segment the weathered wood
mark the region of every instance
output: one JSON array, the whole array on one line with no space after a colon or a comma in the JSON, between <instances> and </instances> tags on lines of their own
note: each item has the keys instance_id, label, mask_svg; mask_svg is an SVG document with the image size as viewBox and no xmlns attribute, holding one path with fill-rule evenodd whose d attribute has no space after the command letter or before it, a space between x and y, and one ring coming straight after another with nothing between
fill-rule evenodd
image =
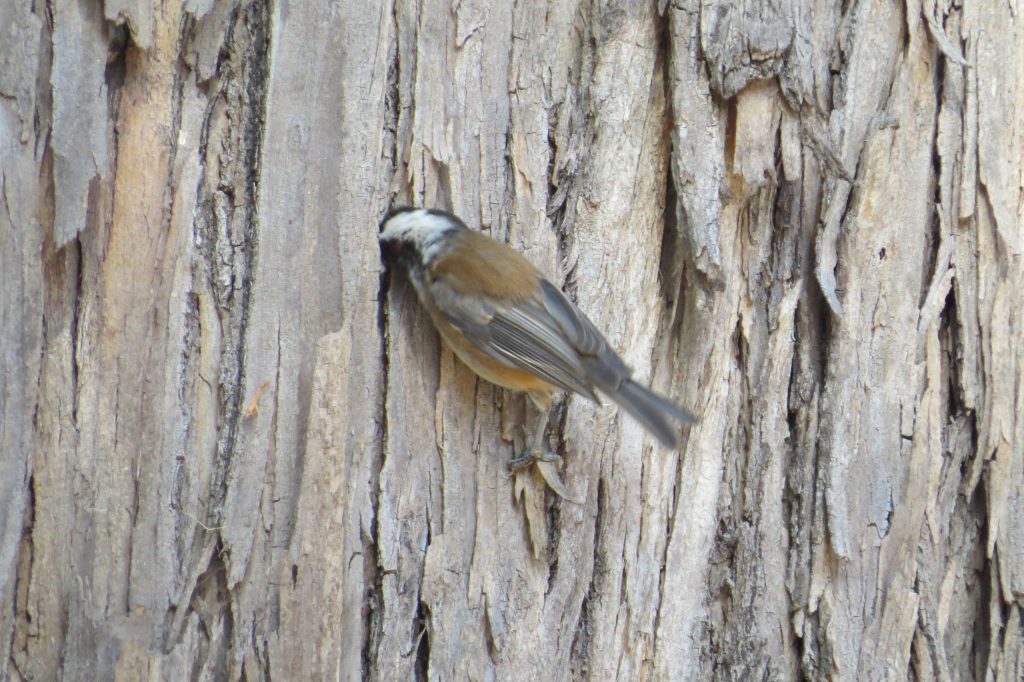
<instances>
[{"instance_id":1,"label":"weathered wood","mask_svg":"<svg viewBox=\"0 0 1024 682\"><path fill-rule=\"evenodd\" d=\"M1024 376L1024 201L1024 33L1012 4L579 2L146 3L113 1L0 6L0 634L0 679L790 679L1021 679L1024 674ZM393 201L443 207L521 250L586 311L642 379L699 415L678 452L664 452L630 418L572 395L557 404L549 435L567 462L561 474L580 505L557 499L536 474L506 472L531 413L522 399L479 380L442 345L406 282L381 263L376 237L379 218Z\"/></svg>"}]
</instances>

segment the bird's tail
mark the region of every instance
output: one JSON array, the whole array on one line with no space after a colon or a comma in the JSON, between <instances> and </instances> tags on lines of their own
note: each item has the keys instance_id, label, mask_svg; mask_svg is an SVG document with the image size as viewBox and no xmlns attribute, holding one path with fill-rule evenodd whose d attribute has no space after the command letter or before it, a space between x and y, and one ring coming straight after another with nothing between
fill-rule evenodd
<instances>
[{"instance_id":1,"label":"bird's tail","mask_svg":"<svg viewBox=\"0 0 1024 682\"><path fill-rule=\"evenodd\" d=\"M675 448L678 444L678 433L675 422L687 424L696 422L696 418L686 411L631 379L627 379L611 397L616 403L631 415L666 447Z\"/></svg>"}]
</instances>

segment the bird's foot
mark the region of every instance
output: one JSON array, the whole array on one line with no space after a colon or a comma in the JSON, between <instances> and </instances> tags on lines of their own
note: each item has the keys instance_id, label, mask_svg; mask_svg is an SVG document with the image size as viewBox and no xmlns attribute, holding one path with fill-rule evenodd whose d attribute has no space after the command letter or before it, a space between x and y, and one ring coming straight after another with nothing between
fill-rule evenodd
<instances>
[{"instance_id":1,"label":"bird's foot","mask_svg":"<svg viewBox=\"0 0 1024 682\"><path fill-rule=\"evenodd\" d=\"M554 464L555 466L560 468L563 464L563 458L559 455L553 452L537 450L528 450L510 460L508 466L510 471L514 472L518 472L523 470L538 462Z\"/></svg>"},{"instance_id":2,"label":"bird's foot","mask_svg":"<svg viewBox=\"0 0 1024 682\"><path fill-rule=\"evenodd\" d=\"M512 459L509 463L509 468L512 473L518 474L536 464L536 469L547 486L562 498L570 502L578 504L583 500L572 495L562 480L558 470L563 465L564 459L556 453L539 450L528 451Z\"/></svg>"}]
</instances>

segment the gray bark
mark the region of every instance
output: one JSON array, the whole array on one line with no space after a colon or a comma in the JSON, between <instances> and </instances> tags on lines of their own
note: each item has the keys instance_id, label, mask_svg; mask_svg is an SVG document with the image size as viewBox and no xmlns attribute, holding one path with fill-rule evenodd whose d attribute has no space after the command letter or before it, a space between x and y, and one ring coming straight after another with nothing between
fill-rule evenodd
<instances>
[{"instance_id":1,"label":"gray bark","mask_svg":"<svg viewBox=\"0 0 1024 682\"><path fill-rule=\"evenodd\" d=\"M0 679L890 679L1024 679L1024 201L1024 31L1013 3L493 2L219 3L66 0L0 7ZM556 407L552 441L566 457L563 479L580 504L558 499L535 473L507 474L529 415L523 399L479 380L441 344L407 283L380 263L376 225L391 202L443 207L524 252L589 315L643 380L701 417L668 452L613 407L566 396Z\"/></svg>"}]
</instances>

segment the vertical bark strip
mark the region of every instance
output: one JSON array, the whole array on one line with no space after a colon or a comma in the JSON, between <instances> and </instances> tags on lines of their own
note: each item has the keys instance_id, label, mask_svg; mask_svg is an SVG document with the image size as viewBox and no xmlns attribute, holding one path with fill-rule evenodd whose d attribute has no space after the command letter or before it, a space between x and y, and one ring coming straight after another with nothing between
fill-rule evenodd
<instances>
[{"instance_id":1,"label":"vertical bark strip","mask_svg":"<svg viewBox=\"0 0 1024 682\"><path fill-rule=\"evenodd\" d=\"M1024 32L1013 4L766 2L391 1L339 3L73 1L0 5L0 679L35 679L1021 679L1024 675L1024 233ZM479 380L442 345L403 277L381 263L376 237L380 217L392 202L443 207L524 252L591 317L641 379L701 416L669 453L613 407L568 396L557 402L549 436L567 461L562 476L581 504L557 499L536 475L509 476L505 463L522 445L525 400Z\"/></svg>"}]
</instances>

